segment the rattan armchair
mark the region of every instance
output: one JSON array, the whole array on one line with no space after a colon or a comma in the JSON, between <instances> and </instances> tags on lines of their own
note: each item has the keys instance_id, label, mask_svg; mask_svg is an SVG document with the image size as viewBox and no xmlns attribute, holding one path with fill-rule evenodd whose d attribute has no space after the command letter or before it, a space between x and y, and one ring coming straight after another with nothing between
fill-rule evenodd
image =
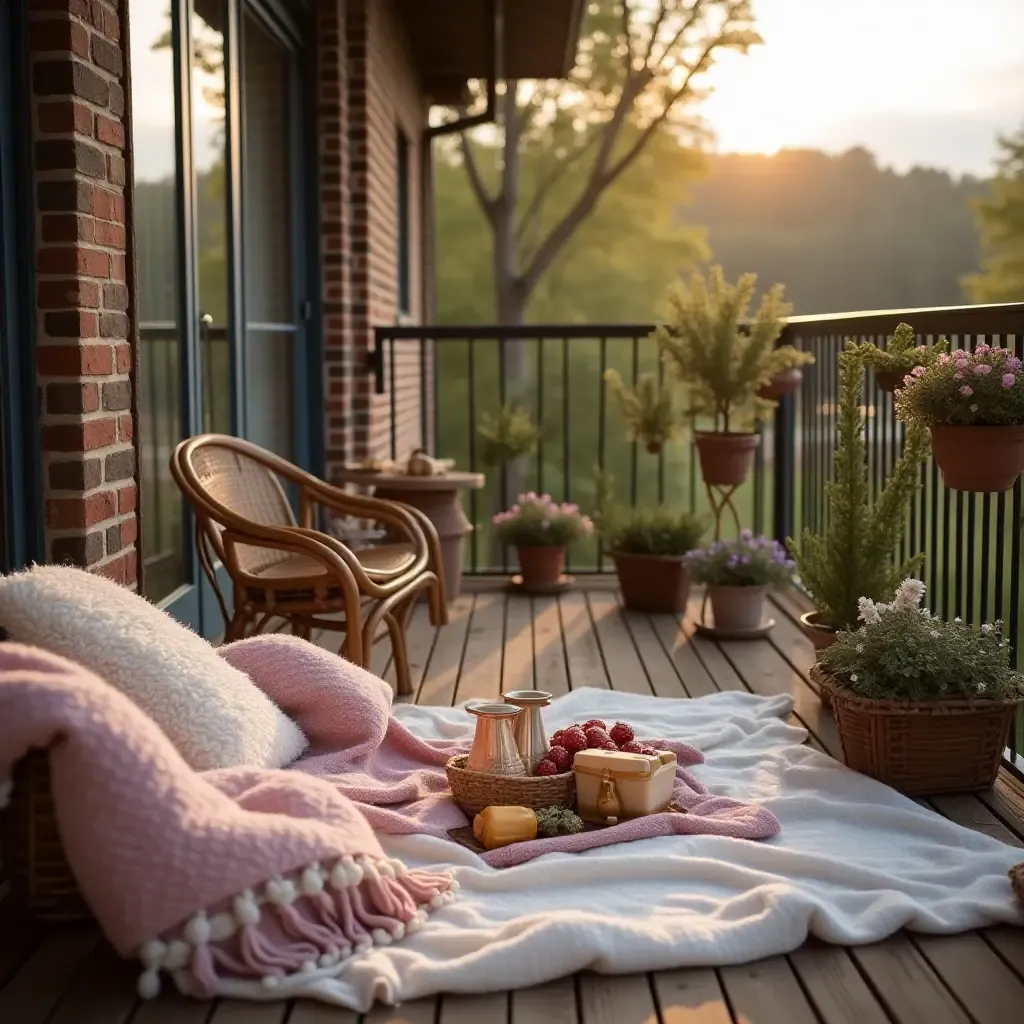
<instances>
[{"instance_id":1,"label":"rattan armchair","mask_svg":"<svg viewBox=\"0 0 1024 1024\"><path fill-rule=\"evenodd\" d=\"M311 475L287 461L247 441L224 435L205 434L179 443L171 458L171 473L195 514L195 540L201 565L216 594L225 623L225 642L257 634L280 617L290 622L292 632L309 640L314 630L331 630L345 633L339 654L367 668L374 643L388 635L392 643L398 693L412 693L405 639L406 622L414 601L426 590L432 623L438 626L448 622L439 541L435 528L420 511L399 503L351 494ZM351 546L315 528L318 510L380 524L386 531L384 544L362 548ZM230 603L217 582L216 564L222 562L234 586ZM299 499L297 520L283 485L292 485Z\"/></svg>"}]
</instances>

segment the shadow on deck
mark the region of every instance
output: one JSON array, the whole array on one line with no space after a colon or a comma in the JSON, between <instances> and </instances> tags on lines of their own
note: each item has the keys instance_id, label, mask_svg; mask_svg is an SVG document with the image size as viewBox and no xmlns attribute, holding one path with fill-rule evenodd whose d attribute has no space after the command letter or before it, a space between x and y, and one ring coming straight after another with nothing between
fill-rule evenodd
<instances>
[{"instance_id":1,"label":"shadow on deck","mask_svg":"<svg viewBox=\"0 0 1024 1024\"><path fill-rule=\"evenodd\" d=\"M641 975L607 976L585 973L528 990L473 996L443 996L359 1014L308 1003L197 1003L169 993L148 1004L135 998L136 964L120 961L92 927L43 930L0 908L0 1021L4 1024L449 1024L857 1024L1010 1024L1024 1013L1024 929L996 928L949 937L903 933L875 945L848 949L812 942L790 955L736 967L688 969ZM696 697L719 690L738 689L765 695L791 693L795 699L794 717L809 731L811 744L838 757L839 743L832 716L823 710L808 674L814 655L795 622L802 609L795 596L781 595L775 606L776 629L765 641L717 643L694 635L690 621L621 611L613 588L599 581L560 598L509 597L480 582L454 603L450 626L435 631L420 607L409 624L408 647L418 703L440 705L496 696L503 690L534 687L560 694L585 685L670 697ZM1005 774L988 794L934 798L927 805L950 819L1024 848L1024 786ZM394 682L388 650L378 646L373 670Z\"/></svg>"}]
</instances>

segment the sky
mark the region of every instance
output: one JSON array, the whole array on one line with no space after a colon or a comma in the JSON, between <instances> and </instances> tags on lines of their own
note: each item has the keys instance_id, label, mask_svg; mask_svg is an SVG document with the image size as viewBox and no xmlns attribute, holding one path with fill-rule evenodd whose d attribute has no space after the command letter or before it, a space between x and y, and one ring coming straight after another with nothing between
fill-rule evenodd
<instances>
[{"instance_id":1,"label":"sky","mask_svg":"<svg viewBox=\"0 0 1024 1024\"><path fill-rule=\"evenodd\" d=\"M903 170L914 164L943 168L959 174L989 175L996 152L996 135L1011 133L1024 124L1024 0L752 0L759 32L766 42L745 56L727 53L709 77L716 90L703 106L703 115L716 132L719 152L773 152L784 147L811 147L838 152L860 144L876 153L880 163Z\"/></svg>"}]
</instances>

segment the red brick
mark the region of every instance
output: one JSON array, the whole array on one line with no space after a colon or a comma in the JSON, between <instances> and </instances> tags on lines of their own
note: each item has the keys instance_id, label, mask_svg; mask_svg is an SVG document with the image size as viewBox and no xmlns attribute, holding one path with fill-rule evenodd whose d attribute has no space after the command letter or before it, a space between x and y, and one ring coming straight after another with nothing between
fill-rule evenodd
<instances>
[{"instance_id":1,"label":"red brick","mask_svg":"<svg viewBox=\"0 0 1024 1024\"><path fill-rule=\"evenodd\" d=\"M120 529L120 538L122 545L126 546L135 542L138 535L138 526L137 519L133 517L122 522Z\"/></svg>"},{"instance_id":2,"label":"red brick","mask_svg":"<svg viewBox=\"0 0 1024 1024\"><path fill-rule=\"evenodd\" d=\"M37 272L41 274L67 274L103 278L109 278L109 256L102 251L78 246L73 247L49 247L40 249L37 253Z\"/></svg>"},{"instance_id":3,"label":"red brick","mask_svg":"<svg viewBox=\"0 0 1024 1024\"><path fill-rule=\"evenodd\" d=\"M115 281L122 282L126 282L126 260L124 255L111 254L111 279Z\"/></svg>"},{"instance_id":4,"label":"red brick","mask_svg":"<svg viewBox=\"0 0 1024 1024\"><path fill-rule=\"evenodd\" d=\"M46 407L48 412L56 414L75 414L95 412L99 407L99 389L96 383L69 383L49 383L46 388Z\"/></svg>"},{"instance_id":5,"label":"red brick","mask_svg":"<svg viewBox=\"0 0 1024 1024\"><path fill-rule=\"evenodd\" d=\"M129 561L134 568L135 557L133 553L128 555L122 555L91 570L97 575L105 577L123 585L134 581L134 576L129 580Z\"/></svg>"},{"instance_id":6,"label":"red brick","mask_svg":"<svg viewBox=\"0 0 1024 1024\"><path fill-rule=\"evenodd\" d=\"M118 489L118 514L125 514L135 511L136 507L136 487L133 485Z\"/></svg>"},{"instance_id":7,"label":"red brick","mask_svg":"<svg viewBox=\"0 0 1024 1024\"><path fill-rule=\"evenodd\" d=\"M112 491L106 491L83 498L67 498L51 499L46 502L46 524L53 529L69 529L93 526L116 515L116 494Z\"/></svg>"},{"instance_id":8,"label":"red brick","mask_svg":"<svg viewBox=\"0 0 1024 1024\"><path fill-rule=\"evenodd\" d=\"M91 242L95 240L95 228L96 222L92 217L79 215L72 213L52 213L44 214L41 220L42 226L41 236L43 242L51 243L56 242L73 242L80 241Z\"/></svg>"},{"instance_id":9,"label":"red brick","mask_svg":"<svg viewBox=\"0 0 1024 1024\"><path fill-rule=\"evenodd\" d=\"M40 376L105 376L113 373L113 351L110 345L40 345L37 349L37 370Z\"/></svg>"},{"instance_id":10,"label":"red brick","mask_svg":"<svg viewBox=\"0 0 1024 1024\"><path fill-rule=\"evenodd\" d=\"M29 40L33 53L53 51L71 52L81 57L89 57L89 34L85 27L75 21L59 19L36 20L30 25Z\"/></svg>"},{"instance_id":11,"label":"red brick","mask_svg":"<svg viewBox=\"0 0 1024 1024\"><path fill-rule=\"evenodd\" d=\"M124 250L126 243L126 230L122 225L103 221L95 221L95 239L98 244Z\"/></svg>"},{"instance_id":12,"label":"red brick","mask_svg":"<svg viewBox=\"0 0 1024 1024\"><path fill-rule=\"evenodd\" d=\"M78 311L47 312L44 317L45 333L52 338L95 338L98 334L98 318L95 313Z\"/></svg>"},{"instance_id":13,"label":"red brick","mask_svg":"<svg viewBox=\"0 0 1024 1024\"><path fill-rule=\"evenodd\" d=\"M131 368L131 351L129 345L119 345L115 347L116 355L116 371L119 373L128 373Z\"/></svg>"},{"instance_id":14,"label":"red brick","mask_svg":"<svg viewBox=\"0 0 1024 1024\"><path fill-rule=\"evenodd\" d=\"M40 103L38 109L38 124L41 132L48 133L76 132L88 136L93 135L93 112L84 104L72 99Z\"/></svg>"},{"instance_id":15,"label":"red brick","mask_svg":"<svg viewBox=\"0 0 1024 1024\"><path fill-rule=\"evenodd\" d=\"M131 414L118 417L118 437L121 442L129 442L133 440L134 432L134 424Z\"/></svg>"},{"instance_id":16,"label":"red brick","mask_svg":"<svg viewBox=\"0 0 1024 1024\"><path fill-rule=\"evenodd\" d=\"M126 179L126 166L124 158L116 154L109 154L107 160L107 180L112 184L120 186L124 186Z\"/></svg>"},{"instance_id":17,"label":"red brick","mask_svg":"<svg viewBox=\"0 0 1024 1024\"><path fill-rule=\"evenodd\" d=\"M37 302L40 309L56 309L80 307L98 309L100 305L100 289L98 284L80 279L67 279L65 280L43 280L38 283L37 292Z\"/></svg>"},{"instance_id":18,"label":"red brick","mask_svg":"<svg viewBox=\"0 0 1024 1024\"><path fill-rule=\"evenodd\" d=\"M116 421L111 418L69 424L45 425L42 431L42 446L45 451L56 452L75 452L88 451L110 445L116 440Z\"/></svg>"},{"instance_id":19,"label":"red brick","mask_svg":"<svg viewBox=\"0 0 1024 1024\"><path fill-rule=\"evenodd\" d=\"M99 67L115 76L120 77L123 69L123 63L122 54L119 46L99 34L93 34L91 50L93 62Z\"/></svg>"},{"instance_id":20,"label":"red brick","mask_svg":"<svg viewBox=\"0 0 1024 1024\"><path fill-rule=\"evenodd\" d=\"M124 201L122 196L96 187L93 197L93 214L100 219L118 222L123 224L125 219Z\"/></svg>"},{"instance_id":21,"label":"red brick","mask_svg":"<svg viewBox=\"0 0 1024 1024\"><path fill-rule=\"evenodd\" d=\"M48 138L37 142L35 146L35 164L38 170L73 170L90 177L104 179L106 175L106 162L105 153L90 143L72 136L72 138Z\"/></svg>"},{"instance_id":22,"label":"red brick","mask_svg":"<svg viewBox=\"0 0 1024 1024\"><path fill-rule=\"evenodd\" d=\"M120 121L116 121L101 114L96 114L95 133L96 140L123 150L125 143L125 133L124 128Z\"/></svg>"}]
</instances>

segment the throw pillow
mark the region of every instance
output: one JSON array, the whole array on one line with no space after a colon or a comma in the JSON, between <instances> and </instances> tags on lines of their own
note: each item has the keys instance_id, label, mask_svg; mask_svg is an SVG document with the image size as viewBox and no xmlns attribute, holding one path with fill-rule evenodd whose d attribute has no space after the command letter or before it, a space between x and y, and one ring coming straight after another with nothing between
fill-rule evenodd
<instances>
[{"instance_id":1,"label":"throw pillow","mask_svg":"<svg viewBox=\"0 0 1024 1024\"><path fill-rule=\"evenodd\" d=\"M109 580L72 567L45 565L0 578L0 624L12 640L39 647L84 666L131 699L157 723L193 769L204 770L244 765L279 768L296 760L309 743L301 731L245 674L226 663L209 643L136 594Z\"/></svg>"}]
</instances>

